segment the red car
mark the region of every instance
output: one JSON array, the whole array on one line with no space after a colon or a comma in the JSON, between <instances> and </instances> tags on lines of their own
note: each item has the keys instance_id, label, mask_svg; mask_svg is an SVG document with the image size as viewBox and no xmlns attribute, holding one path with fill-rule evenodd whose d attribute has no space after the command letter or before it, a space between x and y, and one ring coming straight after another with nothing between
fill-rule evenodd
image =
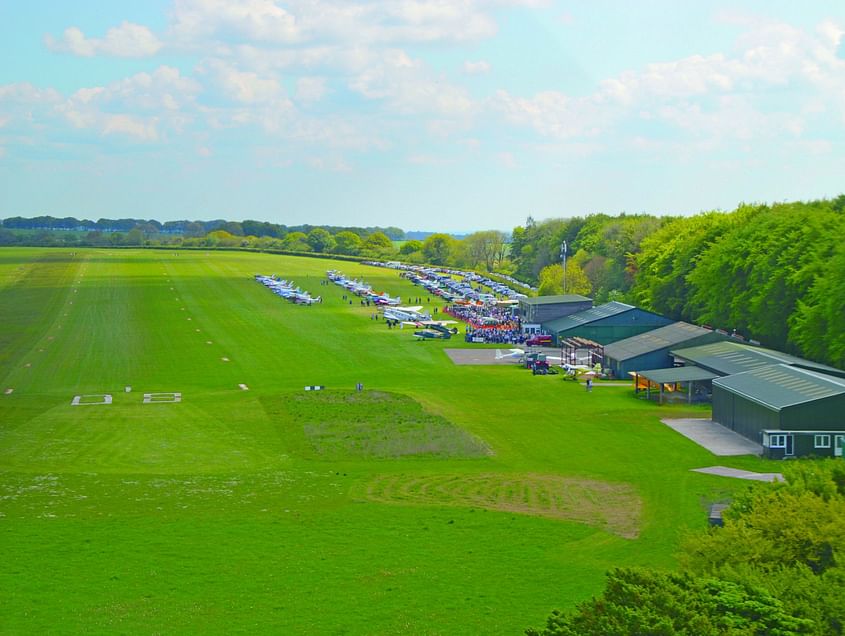
<instances>
[{"instance_id":1,"label":"red car","mask_svg":"<svg viewBox=\"0 0 845 636\"><path fill-rule=\"evenodd\" d=\"M526 345L531 346L552 346L552 335L535 335L526 341Z\"/></svg>"}]
</instances>

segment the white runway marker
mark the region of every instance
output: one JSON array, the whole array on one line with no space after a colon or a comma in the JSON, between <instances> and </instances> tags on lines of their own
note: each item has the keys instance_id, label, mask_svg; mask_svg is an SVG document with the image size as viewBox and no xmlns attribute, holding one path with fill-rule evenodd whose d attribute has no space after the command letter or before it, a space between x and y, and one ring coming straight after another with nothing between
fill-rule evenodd
<instances>
[{"instance_id":1,"label":"white runway marker","mask_svg":"<svg viewBox=\"0 0 845 636\"><path fill-rule=\"evenodd\" d=\"M143 404L154 403L176 403L181 402L181 393L165 392L167 393L144 393Z\"/></svg>"},{"instance_id":2,"label":"white runway marker","mask_svg":"<svg viewBox=\"0 0 845 636\"><path fill-rule=\"evenodd\" d=\"M225 357L223 357L220 359L224 362L228 362L230 361L229 358Z\"/></svg>"},{"instance_id":3,"label":"white runway marker","mask_svg":"<svg viewBox=\"0 0 845 636\"><path fill-rule=\"evenodd\" d=\"M109 394L95 394L93 395L78 395L73 398L71 405L77 406L80 405L91 405L112 404L112 396ZM102 398L97 401L90 401L91 398Z\"/></svg>"},{"instance_id":4,"label":"white runway marker","mask_svg":"<svg viewBox=\"0 0 845 636\"><path fill-rule=\"evenodd\" d=\"M245 384L242 383L238 385L241 390L248 391L249 389L249 387Z\"/></svg>"},{"instance_id":5,"label":"white runway marker","mask_svg":"<svg viewBox=\"0 0 845 636\"><path fill-rule=\"evenodd\" d=\"M210 341L206 341L206 344L211 345L213 344L213 342L209 340Z\"/></svg>"},{"instance_id":6,"label":"white runway marker","mask_svg":"<svg viewBox=\"0 0 845 636\"><path fill-rule=\"evenodd\" d=\"M31 363L27 363L23 366L26 368L30 368L31 367Z\"/></svg>"},{"instance_id":7,"label":"white runway marker","mask_svg":"<svg viewBox=\"0 0 845 636\"><path fill-rule=\"evenodd\" d=\"M12 388L7 388L4 393L6 394L4 395L9 395L13 393L14 389Z\"/></svg>"}]
</instances>

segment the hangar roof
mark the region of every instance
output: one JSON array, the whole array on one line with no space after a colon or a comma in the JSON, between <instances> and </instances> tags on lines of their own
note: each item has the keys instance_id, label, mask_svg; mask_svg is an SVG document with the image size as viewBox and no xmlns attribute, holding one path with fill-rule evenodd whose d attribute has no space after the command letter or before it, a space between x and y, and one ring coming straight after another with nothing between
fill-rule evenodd
<instances>
[{"instance_id":1,"label":"hangar roof","mask_svg":"<svg viewBox=\"0 0 845 636\"><path fill-rule=\"evenodd\" d=\"M655 383L662 384L680 382L711 380L720 377L713 373L695 366L687 366L683 367L677 367L634 372L630 372L631 374L635 373L650 380Z\"/></svg>"},{"instance_id":2,"label":"hangar roof","mask_svg":"<svg viewBox=\"0 0 845 636\"><path fill-rule=\"evenodd\" d=\"M576 294L568 294L566 295L558 295L546 296L528 297L520 299L522 303L530 305L561 304L563 303L586 302L591 302L592 299Z\"/></svg>"},{"instance_id":3,"label":"hangar roof","mask_svg":"<svg viewBox=\"0 0 845 636\"><path fill-rule=\"evenodd\" d=\"M557 332L563 331L609 317L621 314L636 308L634 306L612 300L611 302L555 319L543 324L548 331Z\"/></svg>"},{"instance_id":4,"label":"hangar roof","mask_svg":"<svg viewBox=\"0 0 845 636\"><path fill-rule=\"evenodd\" d=\"M773 350L730 341L725 341L693 347L670 350L672 354L696 365L711 369L723 375L731 375L774 364L788 364L810 369L820 372L838 376L845 376L845 371Z\"/></svg>"},{"instance_id":5,"label":"hangar roof","mask_svg":"<svg viewBox=\"0 0 845 636\"><path fill-rule=\"evenodd\" d=\"M845 380L835 377L785 364L775 364L757 368L730 376L714 379L713 384L773 410L779 411L783 408L839 395L845 395Z\"/></svg>"},{"instance_id":6,"label":"hangar roof","mask_svg":"<svg viewBox=\"0 0 845 636\"><path fill-rule=\"evenodd\" d=\"M604 352L605 356L618 360L627 360L648 353L676 345L713 332L709 330L684 322L676 322L605 346Z\"/></svg>"}]
</instances>

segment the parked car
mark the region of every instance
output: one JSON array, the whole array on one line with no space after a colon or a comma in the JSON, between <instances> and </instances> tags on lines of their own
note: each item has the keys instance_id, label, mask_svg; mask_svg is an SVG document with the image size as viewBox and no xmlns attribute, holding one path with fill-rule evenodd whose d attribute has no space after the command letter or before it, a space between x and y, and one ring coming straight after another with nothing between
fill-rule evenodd
<instances>
[{"instance_id":1,"label":"parked car","mask_svg":"<svg viewBox=\"0 0 845 636\"><path fill-rule=\"evenodd\" d=\"M545 334L541 334L533 336L526 341L526 345L531 346L551 346L553 341L551 335Z\"/></svg>"}]
</instances>

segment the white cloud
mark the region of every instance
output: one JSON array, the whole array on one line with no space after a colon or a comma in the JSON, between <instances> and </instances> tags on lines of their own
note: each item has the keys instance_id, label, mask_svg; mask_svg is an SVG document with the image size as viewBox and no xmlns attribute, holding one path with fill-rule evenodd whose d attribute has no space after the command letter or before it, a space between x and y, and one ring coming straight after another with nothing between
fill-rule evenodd
<instances>
[{"instance_id":1,"label":"white cloud","mask_svg":"<svg viewBox=\"0 0 845 636\"><path fill-rule=\"evenodd\" d=\"M247 104L264 103L284 99L285 92L279 81L273 77L262 77L254 72L239 70L229 63L221 60L214 59L208 61L201 67L201 71L210 74L217 85L227 97L236 101Z\"/></svg>"},{"instance_id":2,"label":"white cloud","mask_svg":"<svg viewBox=\"0 0 845 636\"><path fill-rule=\"evenodd\" d=\"M632 120L643 119L662 121L696 136L709 135L719 139L745 140L783 135L800 136L806 128L806 119L819 112L819 103L831 105L845 120L845 61L836 56L836 49L845 32L834 22L823 22L813 34L786 24L741 18L751 27L738 39L736 54L695 55L673 61L650 64L637 71L629 71L600 82L596 91L584 97L574 97L558 91L545 91L530 97L520 97L501 90L488 104L501 113L513 124L533 127L542 136L563 140L597 136ZM799 85L804 86L805 104L795 112L787 107L778 112L778 90ZM738 20L736 16L720 18Z\"/></svg>"},{"instance_id":3,"label":"white cloud","mask_svg":"<svg viewBox=\"0 0 845 636\"><path fill-rule=\"evenodd\" d=\"M390 50L384 53L381 63L372 65L351 80L350 87L368 99L384 100L389 108L400 114L413 114L430 113L447 116L460 117L469 115L475 106L464 88L450 84L443 77L434 77L421 61L410 58L404 51Z\"/></svg>"},{"instance_id":4,"label":"white cloud","mask_svg":"<svg viewBox=\"0 0 845 636\"><path fill-rule=\"evenodd\" d=\"M195 105L195 99L201 88L195 80L182 76L176 68L163 66L150 73L140 73L107 86L84 88L78 90L62 103L56 106L56 111L67 119L74 127L82 129L91 128L103 135L121 135L143 141L160 140L164 129L180 132L192 119Z\"/></svg>"},{"instance_id":5,"label":"white cloud","mask_svg":"<svg viewBox=\"0 0 845 636\"><path fill-rule=\"evenodd\" d=\"M465 61L463 65L463 72L468 75L479 75L489 73L491 69L491 65L487 62L482 60L477 62L469 61Z\"/></svg>"},{"instance_id":6,"label":"white cloud","mask_svg":"<svg viewBox=\"0 0 845 636\"><path fill-rule=\"evenodd\" d=\"M211 36L233 37L262 42L294 43L301 39L301 29L296 18L278 3L272 0L241 0L235 3L228 0L176 0L173 10L171 31L177 42L187 45L193 45Z\"/></svg>"},{"instance_id":7,"label":"white cloud","mask_svg":"<svg viewBox=\"0 0 845 636\"><path fill-rule=\"evenodd\" d=\"M301 103L310 104L321 100L326 95L327 91L326 82L325 78L317 77L300 77L296 83L296 100Z\"/></svg>"},{"instance_id":8,"label":"white cloud","mask_svg":"<svg viewBox=\"0 0 845 636\"><path fill-rule=\"evenodd\" d=\"M369 44L434 42L439 41L472 41L492 36L498 31L488 3L477 0L378 0L366 3L352 3L341 0L292 0L284 3L277 0L245 0L235 3L225 0L177 0L172 13L172 32L176 40L187 46L208 38L233 38L240 41L285 44L322 41L345 42L365 42Z\"/></svg>"},{"instance_id":9,"label":"white cloud","mask_svg":"<svg viewBox=\"0 0 845 636\"><path fill-rule=\"evenodd\" d=\"M104 55L120 57L146 57L154 55L162 48L162 44L155 34L145 26L124 21L120 26L110 28L103 38L87 38L83 32L76 27L70 27L65 30L61 38L57 40L49 34L45 36L45 44L52 51L71 54L84 57L91 57L97 55Z\"/></svg>"}]
</instances>

